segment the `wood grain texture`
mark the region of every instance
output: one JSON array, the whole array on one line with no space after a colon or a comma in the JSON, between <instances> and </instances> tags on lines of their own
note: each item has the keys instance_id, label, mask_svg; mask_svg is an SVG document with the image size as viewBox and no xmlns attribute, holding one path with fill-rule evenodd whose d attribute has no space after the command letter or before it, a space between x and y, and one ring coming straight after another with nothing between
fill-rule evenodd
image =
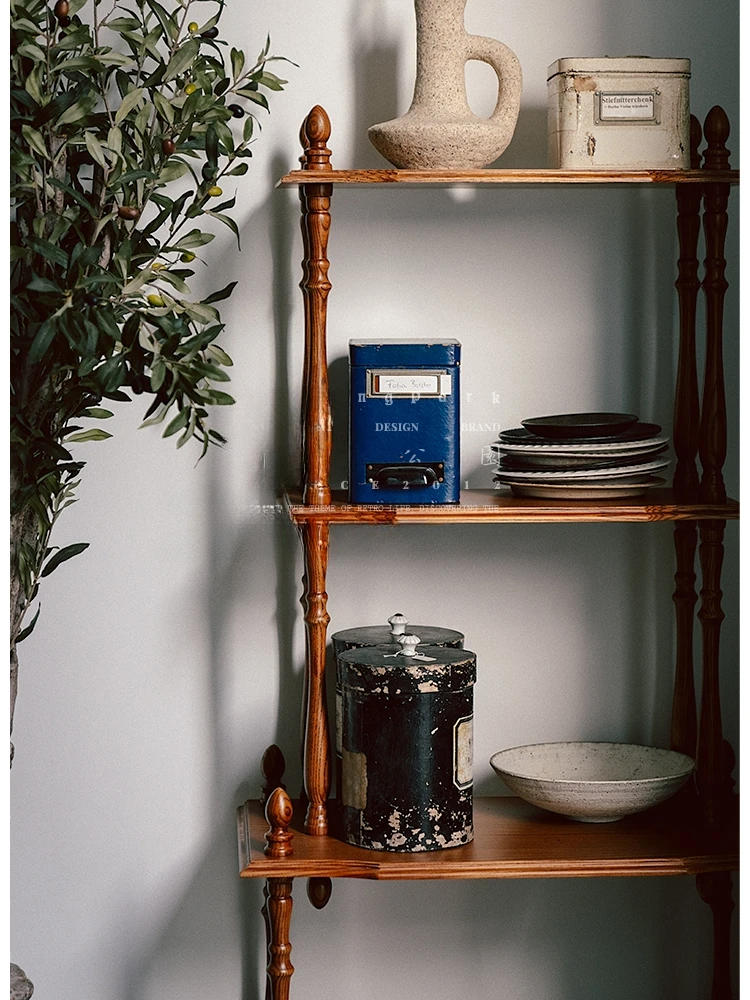
<instances>
[{"instance_id":1,"label":"wood grain texture","mask_svg":"<svg viewBox=\"0 0 750 1000\"><path fill-rule=\"evenodd\" d=\"M721 503L726 497L722 471L727 449L727 423L723 363L723 311L725 295L728 286L725 276L726 263L724 251L728 220L727 208L729 193L729 185L711 182L704 185L704 207L703 222L706 252L703 285L706 303L706 355L700 429L700 457L703 470L700 487L701 498L709 502ZM725 146L730 129L726 113L718 106L709 111L705 124L705 134L708 144L704 157L705 170L710 171L728 165L729 153Z\"/></svg>"},{"instance_id":2,"label":"wood grain texture","mask_svg":"<svg viewBox=\"0 0 750 1000\"><path fill-rule=\"evenodd\" d=\"M306 184L301 191L302 225L304 250L302 288L304 301L305 341L303 383L303 467L305 503L326 503L330 501L329 477L332 427L328 383L326 332L327 318L327 300L331 287L328 277L329 264L327 251L330 216L331 185L327 183ZM330 151L326 145L330 132L330 122L325 111L317 105L310 112L303 126L305 141L305 176L312 170L324 177L330 172Z\"/></svg>"},{"instance_id":3,"label":"wood grain texture","mask_svg":"<svg viewBox=\"0 0 750 1000\"><path fill-rule=\"evenodd\" d=\"M642 497L613 500L580 501L542 500L513 497L508 490L462 490L460 504L403 506L357 505L349 503L346 492L334 490L331 503L323 505L304 505L299 491L289 491L284 498L291 520L301 525L309 522L381 524L414 523L422 524L544 522L591 522L606 521L649 522L719 518L735 519L739 517L739 505L732 499L721 505L705 504L696 500L686 503L678 502L672 489L651 490Z\"/></svg>"},{"instance_id":4,"label":"wood grain texture","mask_svg":"<svg viewBox=\"0 0 750 1000\"><path fill-rule=\"evenodd\" d=\"M293 816L293 810L292 801L284 788L277 787L270 795L265 805L264 812L269 828L264 835L266 843L264 850L266 856L272 858L282 858L291 856L293 852L292 842L294 834L289 829Z\"/></svg>"},{"instance_id":5,"label":"wood grain texture","mask_svg":"<svg viewBox=\"0 0 750 1000\"><path fill-rule=\"evenodd\" d=\"M304 553L304 590L301 598L306 629L306 691L304 753L304 777L306 794L308 801L304 828L307 833L323 837L328 831L327 803L331 780L330 743L325 686L326 635L330 617L327 611L327 594L325 590L329 537L329 525L325 520L315 519L306 522L300 526Z\"/></svg>"},{"instance_id":6,"label":"wood grain texture","mask_svg":"<svg viewBox=\"0 0 750 1000\"><path fill-rule=\"evenodd\" d=\"M292 896L293 878L267 878L267 892L265 900L268 955L267 976L268 988L266 994L268 1000L288 1000L291 980L294 970L290 957L292 948L289 938L293 903Z\"/></svg>"},{"instance_id":7,"label":"wood grain texture","mask_svg":"<svg viewBox=\"0 0 750 1000\"><path fill-rule=\"evenodd\" d=\"M294 170L280 179L277 186L290 186L319 183L360 186L382 184L444 186L469 185L558 185L667 184L702 184L706 179L705 173L699 170L681 171L654 170L646 171L605 170L599 171L566 171L547 168L514 170L500 168L465 171L376 169L360 170L333 170L329 172L320 170ZM712 173L712 179L722 183L739 183L739 171L721 170Z\"/></svg>"},{"instance_id":8,"label":"wood grain texture","mask_svg":"<svg viewBox=\"0 0 750 1000\"><path fill-rule=\"evenodd\" d=\"M731 878L728 872L699 873L696 880L700 897L711 907L713 918L714 944L714 958L711 1000L732 1000L731 979L731 946L730 939L731 917L734 907Z\"/></svg>"},{"instance_id":9,"label":"wood grain texture","mask_svg":"<svg viewBox=\"0 0 750 1000\"><path fill-rule=\"evenodd\" d=\"M698 531L695 522L681 520L675 524L674 540L676 556L675 590L673 596L676 615L676 662L671 724L671 748L694 758L696 754L697 730L697 719L694 674L693 643L695 608L698 598L696 588L695 557Z\"/></svg>"},{"instance_id":10,"label":"wood grain texture","mask_svg":"<svg viewBox=\"0 0 750 1000\"><path fill-rule=\"evenodd\" d=\"M295 855L274 861L263 854L265 822L257 802L248 802L238 810L238 825L247 841L247 859L240 870L243 877L295 876L347 877L383 880L674 875L733 870L738 867L738 833L736 819L717 827L702 824L696 813L673 800L656 809L610 824L586 824L573 822L538 809L516 798L479 798L474 801L475 841L465 846L438 851L407 854L360 849L332 837L313 837L300 831L295 834Z\"/></svg>"},{"instance_id":11,"label":"wood grain texture","mask_svg":"<svg viewBox=\"0 0 750 1000\"><path fill-rule=\"evenodd\" d=\"M673 445L677 461L673 484L676 495L685 498L694 498L698 485L697 458L700 415L696 352L696 311L698 294L701 284L698 275L698 244L701 223L700 214L702 187L694 185L681 185L676 188L678 214L677 225L679 244L678 277L675 283L678 295L679 323L679 347L674 410ZM700 124L696 117L691 115L691 164L697 168L700 161L699 148L702 136Z\"/></svg>"},{"instance_id":12,"label":"wood grain texture","mask_svg":"<svg viewBox=\"0 0 750 1000\"><path fill-rule=\"evenodd\" d=\"M723 539L725 525L723 521L710 520L700 523L700 543L699 550L702 573L701 606L698 615L702 628L702 688L696 771L697 786L705 817L712 822L722 822L726 795L725 754L723 738L720 698L720 630L725 616L721 606L722 592L720 586L724 552Z\"/></svg>"}]
</instances>

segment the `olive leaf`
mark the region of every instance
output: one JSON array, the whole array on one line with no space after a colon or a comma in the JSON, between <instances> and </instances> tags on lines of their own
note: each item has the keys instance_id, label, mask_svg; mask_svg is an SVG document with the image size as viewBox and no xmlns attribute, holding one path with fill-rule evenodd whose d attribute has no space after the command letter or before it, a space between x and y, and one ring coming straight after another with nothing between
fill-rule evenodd
<instances>
[{"instance_id":1,"label":"olive leaf","mask_svg":"<svg viewBox=\"0 0 750 1000\"><path fill-rule=\"evenodd\" d=\"M237 282L196 295L190 288L195 271L191 265L216 237L204 223L214 218L240 236L232 214L237 195L220 198L222 178L242 176L247 170L258 115L269 110L266 97L284 84L266 69L272 58L268 39L254 63L220 37L224 0L201 0L202 25L190 31L187 9L194 0L67 0L66 13L56 13L50 0L11 0L11 196L14 215L11 244L11 523L12 579L17 581L12 612L11 643L29 635L37 619L22 630L22 619L36 597L40 580L86 547L84 542L53 552L48 541L60 513L73 502L84 464L76 450L112 436L97 424L114 414L102 403L144 401L142 426L161 424L179 448L196 439L202 457L211 444L223 445L224 436L208 424L211 407L230 405L234 398L215 386L227 383L232 360L216 342L224 329L217 306L231 294Z\"/></svg>"}]
</instances>

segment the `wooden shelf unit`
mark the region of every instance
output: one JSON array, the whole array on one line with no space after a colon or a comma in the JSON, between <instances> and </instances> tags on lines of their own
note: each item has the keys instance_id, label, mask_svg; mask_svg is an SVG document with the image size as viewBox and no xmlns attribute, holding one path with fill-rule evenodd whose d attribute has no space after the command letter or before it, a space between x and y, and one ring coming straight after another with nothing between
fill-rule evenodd
<instances>
[{"instance_id":1,"label":"wooden shelf unit","mask_svg":"<svg viewBox=\"0 0 750 1000\"><path fill-rule=\"evenodd\" d=\"M700 896L711 906L714 924L714 976L711 1000L731 1000L729 930L733 905L730 872L738 868L738 809L730 775L735 757L722 735L719 693L719 640L722 618L720 581L725 521L739 517L739 503L727 498L722 475L727 437L723 368L723 306L726 290L724 248L729 190L740 175L729 168L729 123L722 109L713 107L706 120L707 147L701 155L702 129L692 117L690 171L627 171L481 170L469 171L333 170L330 164L330 123L324 110L316 105L302 124L303 168L283 176L278 186L298 186L302 214L305 341L302 399L302 486L284 495L287 512L299 530L304 552L303 602L306 636L303 751L305 800L294 809L281 784L284 758L274 746L264 757L266 820L260 803L248 802L237 811L241 876L265 878L264 908L269 954L267 1000L288 1000L291 972L289 933L294 877L307 877L310 902L323 907L331 895L331 878L436 879L672 875L695 875ZM406 507L352 504L330 489L331 418L326 345L330 204L334 186L404 186L511 185L671 185L675 189L680 256L678 261L679 349L672 441L677 462L671 486L637 498L601 501L557 501L514 498L508 490L465 490L458 505ZM328 623L326 578L331 524L486 524L674 521L675 548L676 663L670 746L697 759L695 784L660 808L607 825L576 824L511 798L475 799L475 840L462 848L414 854L369 851L350 846L336 837L334 808L330 817L331 751L325 692L326 643ZM698 388L696 312L701 287L706 300L705 367L702 394ZM701 705L696 704L693 651L697 603L702 638ZM699 279L698 244L702 216L706 250L705 274ZM695 588L696 551L703 571L700 598Z\"/></svg>"},{"instance_id":2,"label":"wooden shelf unit","mask_svg":"<svg viewBox=\"0 0 750 1000\"><path fill-rule=\"evenodd\" d=\"M281 178L277 186L293 186L321 183L337 185L425 185L443 187L467 185L579 185L584 184L600 186L604 185L703 184L707 180L704 170L645 170L633 171L611 170L570 171L555 169L521 169L513 170L500 168L465 171L377 169L357 170L321 170L309 169L293 171ZM723 170L712 174L712 181L732 184L739 182L739 171Z\"/></svg>"},{"instance_id":3,"label":"wooden shelf unit","mask_svg":"<svg viewBox=\"0 0 750 1000\"><path fill-rule=\"evenodd\" d=\"M731 499L721 504L678 501L672 488L650 490L646 497L589 501L544 500L513 497L509 490L475 489L462 491L460 503L453 505L417 505L411 506L363 505L350 503L344 491L332 491L331 503L324 505L304 504L299 491L289 491L284 496L284 503L292 520L298 525L321 519L330 524L448 524L582 522L614 521L618 522L695 521L709 518L734 519L739 518L739 504Z\"/></svg>"},{"instance_id":4,"label":"wooden shelf unit","mask_svg":"<svg viewBox=\"0 0 750 1000\"><path fill-rule=\"evenodd\" d=\"M294 831L294 854L280 859L266 857L264 835L269 825L258 802L247 802L240 811L238 833L242 877L343 877L381 880L679 875L726 871L738 867L737 826L717 827L701 825L694 810L673 802L611 824L580 824L541 810L515 797L495 797L474 799L474 842L450 850L415 853L376 851L352 846L334 837L306 836L300 823ZM303 815L304 810L295 809L295 815Z\"/></svg>"}]
</instances>

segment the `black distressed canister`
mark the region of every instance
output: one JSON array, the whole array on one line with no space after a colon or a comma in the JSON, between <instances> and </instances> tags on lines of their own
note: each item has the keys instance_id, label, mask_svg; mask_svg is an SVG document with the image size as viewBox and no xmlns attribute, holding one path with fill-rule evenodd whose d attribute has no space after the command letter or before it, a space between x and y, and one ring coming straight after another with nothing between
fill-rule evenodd
<instances>
[{"instance_id":1,"label":"black distressed canister","mask_svg":"<svg viewBox=\"0 0 750 1000\"><path fill-rule=\"evenodd\" d=\"M341 771L342 729L343 721L341 675L339 657L342 652L352 649L375 646L397 642L399 636L409 632L418 635L424 644L453 648L463 648L465 634L456 630L434 626L410 625L404 615L397 613L388 619L388 623L383 625L360 626L334 632L331 637L336 668L335 695L336 800L341 801Z\"/></svg>"},{"instance_id":2,"label":"black distressed canister","mask_svg":"<svg viewBox=\"0 0 750 1000\"><path fill-rule=\"evenodd\" d=\"M370 849L409 852L427 851L463 845L473 840L473 687L476 677L476 655L467 650L412 644L412 637L402 637L402 645L394 644L350 650L340 654L343 707L342 760L342 819L344 839L349 843Z\"/></svg>"}]
</instances>

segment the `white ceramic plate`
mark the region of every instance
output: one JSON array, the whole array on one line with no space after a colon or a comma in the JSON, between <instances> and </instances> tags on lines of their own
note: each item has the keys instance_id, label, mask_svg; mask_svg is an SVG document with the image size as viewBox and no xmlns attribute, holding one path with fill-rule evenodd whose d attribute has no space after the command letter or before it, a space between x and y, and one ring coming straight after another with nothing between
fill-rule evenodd
<instances>
[{"instance_id":1,"label":"white ceramic plate","mask_svg":"<svg viewBox=\"0 0 750 1000\"><path fill-rule=\"evenodd\" d=\"M675 751L633 744L594 742L569 742L540 744L511 748L495 754L490 760L491 766L508 787L525 801L575 820L587 822L609 822L656 805L670 797L687 781L695 766L694 759Z\"/></svg>"},{"instance_id":2,"label":"white ceramic plate","mask_svg":"<svg viewBox=\"0 0 750 1000\"><path fill-rule=\"evenodd\" d=\"M670 461L666 459L658 459L646 463L599 469L577 469L556 471L548 470L508 470L499 468L495 476L495 480L509 485L515 483L545 483L555 481L565 481L578 480L595 481L614 478L631 477L637 474L654 472L666 468Z\"/></svg>"},{"instance_id":3,"label":"white ceramic plate","mask_svg":"<svg viewBox=\"0 0 750 1000\"><path fill-rule=\"evenodd\" d=\"M557 483L541 484L511 484L510 489L515 496L540 499L579 500L613 499L627 497L639 496L651 489L665 485L666 480L656 476L647 476L642 481L614 480L597 484L582 483L577 485Z\"/></svg>"},{"instance_id":4,"label":"white ceramic plate","mask_svg":"<svg viewBox=\"0 0 750 1000\"><path fill-rule=\"evenodd\" d=\"M514 443L503 441L497 441L491 445L492 450L514 454L563 455L631 455L649 451L669 442L669 438L665 436L659 436L632 442L614 441L610 443L555 444L551 441L540 439L540 443Z\"/></svg>"}]
</instances>

